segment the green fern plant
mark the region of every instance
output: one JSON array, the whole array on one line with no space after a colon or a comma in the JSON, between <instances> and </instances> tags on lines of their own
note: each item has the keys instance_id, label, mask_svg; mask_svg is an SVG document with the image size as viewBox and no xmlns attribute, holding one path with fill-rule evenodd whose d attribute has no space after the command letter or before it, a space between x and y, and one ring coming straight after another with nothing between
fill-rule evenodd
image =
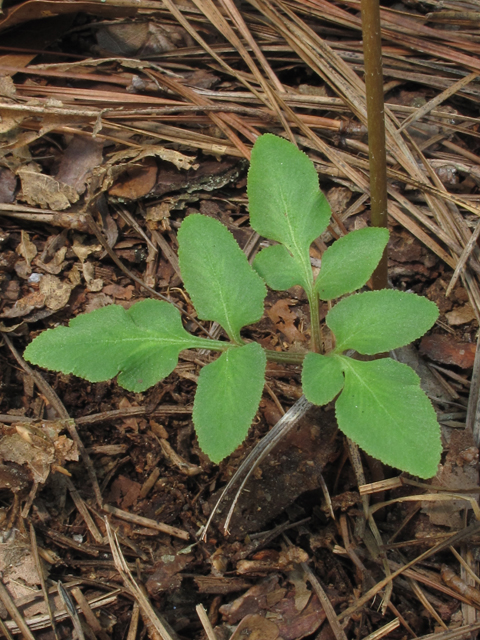
<instances>
[{"instance_id":1,"label":"green fern plant","mask_svg":"<svg viewBox=\"0 0 480 640\"><path fill-rule=\"evenodd\" d=\"M365 285L379 261L389 238L387 229L367 228L355 231L333 243L324 253L318 277L313 276L309 252L310 244L327 228L331 214L328 202L320 191L316 171L310 159L287 140L266 133L254 145L248 179L248 191L251 226L262 236L277 243L260 251L251 267L230 232L217 220L198 214L187 216L178 233L180 267L186 289L200 319L220 323L229 339L217 341L192 335L184 329L178 309L165 301L143 300L127 310L115 304L77 317L68 324L43 332L26 348L25 359L47 369L71 373L95 383L117 377L118 384L131 391L142 392L170 374L177 364L179 353L186 349L208 349L222 353L218 358L201 369L194 403L193 418L200 447L215 462L219 462L243 442L257 410L263 390L267 358L278 359L278 353L266 352L258 343L244 341L241 330L262 318L266 286L279 291L299 284L307 294L311 311L312 350L303 360L302 383L306 398L319 406L334 401L339 428L367 452L390 465L424 478L435 475L441 452L440 431L432 405L420 387L420 380L411 368L387 357L365 362L351 357L354 352L365 355L381 354L407 344L423 335L438 318L438 309L432 302L415 294L389 290L350 294ZM340 299L326 316L326 323L336 339L332 352L320 354L319 301Z\"/></svg>"}]
</instances>

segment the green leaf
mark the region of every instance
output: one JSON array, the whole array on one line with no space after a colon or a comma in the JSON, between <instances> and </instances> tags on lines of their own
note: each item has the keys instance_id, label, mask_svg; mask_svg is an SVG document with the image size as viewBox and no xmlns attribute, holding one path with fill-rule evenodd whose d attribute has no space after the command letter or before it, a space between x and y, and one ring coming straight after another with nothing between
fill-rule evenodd
<instances>
[{"instance_id":1,"label":"green leaf","mask_svg":"<svg viewBox=\"0 0 480 640\"><path fill-rule=\"evenodd\" d=\"M309 401L317 405L324 405L332 401L335 397L342 389L344 385L344 377L341 365L337 358L322 355L311 352L306 355L303 363L302 376L302 385L304 394Z\"/></svg>"},{"instance_id":2,"label":"green leaf","mask_svg":"<svg viewBox=\"0 0 480 640\"><path fill-rule=\"evenodd\" d=\"M439 314L437 306L426 298L410 293L386 289L379 291L367 292L353 295L343 299L327 314L326 322L336 337L335 353L340 353L348 349L353 349L363 354L371 355L389 351L405 345L422 336L435 322Z\"/></svg>"},{"instance_id":3,"label":"green leaf","mask_svg":"<svg viewBox=\"0 0 480 640\"><path fill-rule=\"evenodd\" d=\"M309 246L327 227L331 213L329 203L319 189L318 175L311 160L293 144L279 137L266 133L258 138L252 150L247 189L248 194L251 225L260 235L283 244L298 263L306 282L310 283L309 288L313 281L309 257Z\"/></svg>"},{"instance_id":4,"label":"green leaf","mask_svg":"<svg viewBox=\"0 0 480 640\"><path fill-rule=\"evenodd\" d=\"M215 361L203 367L200 373L194 404L193 419L200 447L216 464L235 450L245 439L259 405L265 380L266 355L258 343L250 343L244 346L230 348Z\"/></svg>"},{"instance_id":5,"label":"green leaf","mask_svg":"<svg viewBox=\"0 0 480 640\"><path fill-rule=\"evenodd\" d=\"M341 362L345 375L345 384L344 389L336 403L336 414L339 428L369 454L387 464L423 478L429 478L436 474L442 449L440 431L435 412L429 400L420 387L420 379L410 367L387 358L369 362L356 361L350 358L336 356Z\"/></svg>"},{"instance_id":6,"label":"green leaf","mask_svg":"<svg viewBox=\"0 0 480 640\"><path fill-rule=\"evenodd\" d=\"M276 290L285 290L295 285L299 285L306 289L309 285L305 280L304 275L297 262L289 252L284 245L276 245L265 248L257 254L253 263L253 267L257 272L266 282L271 289Z\"/></svg>"},{"instance_id":7,"label":"green leaf","mask_svg":"<svg viewBox=\"0 0 480 640\"><path fill-rule=\"evenodd\" d=\"M315 282L315 288L321 300L330 300L352 292L362 287L369 279L380 260L388 240L389 235L387 229L371 227L353 231L333 243L323 254L320 272Z\"/></svg>"},{"instance_id":8,"label":"green leaf","mask_svg":"<svg viewBox=\"0 0 480 640\"><path fill-rule=\"evenodd\" d=\"M184 349L218 347L221 343L191 336L183 328L179 312L174 306L164 301L144 300L133 305L126 311L122 306L112 305L75 317L67 327L62 326L43 332L26 348L24 355L25 359L44 368L68 374L72 373L93 382L105 381L114 378L118 373L118 384L131 391L142 392L170 374L178 363L178 354Z\"/></svg>"},{"instance_id":9,"label":"green leaf","mask_svg":"<svg viewBox=\"0 0 480 640\"><path fill-rule=\"evenodd\" d=\"M263 314L263 303L267 290L262 280L251 266L232 235L225 226L215 219L199 214L192 214L185 219L178 232L179 249L178 253L180 267L185 286L201 319L216 321L224 328L232 341L241 343L240 329L259 320Z\"/></svg>"}]
</instances>

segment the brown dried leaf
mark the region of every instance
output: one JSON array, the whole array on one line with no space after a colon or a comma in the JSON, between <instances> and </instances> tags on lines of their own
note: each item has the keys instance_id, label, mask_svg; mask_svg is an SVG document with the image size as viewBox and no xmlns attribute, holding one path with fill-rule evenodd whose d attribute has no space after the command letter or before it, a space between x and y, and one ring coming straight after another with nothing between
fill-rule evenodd
<instances>
[{"instance_id":1,"label":"brown dried leaf","mask_svg":"<svg viewBox=\"0 0 480 640\"><path fill-rule=\"evenodd\" d=\"M329 189L326 195L328 201L333 212L339 214L343 213L352 197L352 191L346 187L341 186L337 186Z\"/></svg>"},{"instance_id":2,"label":"brown dried leaf","mask_svg":"<svg viewBox=\"0 0 480 640\"><path fill-rule=\"evenodd\" d=\"M452 430L447 456L444 464L439 465L439 470L436 476L432 481L432 485L438 485L446 488L454 493L458 491L463 493L465 489L478 486L479 475L477 466L478 462L478 450L474 443L473 435L470 430ZM452 500L450 501L422 501L422 511L428 515L432 524L457 529L463 527L464 515L464 510L472 508L466 500ZM465 494L469 497L477 498L476 494Z\"/></svg>"},{"instance_id":3,"label":"brown dried leaf","mask_svg":"<svg viewBox=\"0 0 480 640\"><path fill-rule=\"evenodd\" d=\"M18 124L23 120L23 116L19 115L9 115L3 112L3 115L0 115L0 134L4 135L11 132L13 133L17 127Z\"/></svg>"},{"instance_id":4,"label":"brown dried leaf","mask_svg":"<svg viewBox=\"0 0 480 640\"><path fill-rule=\"evenodd\" d=\"M149 157L157 157L164 161L172 163L177 169L189 170L190 169L197 169L199 166L194 164L196 159L195 157L187 156L175 150L156 145L145 145L140 149L129 149L118 152L112 155L108 162L109 166L126 160L130 160L129 165L140 161L141 159Z\"/></svg>"},{"instance_id":5,"label":"brown dried leaf","mask_svg":"<svg viewBox=\"0 0 480 640\"><path fill-rule=\"evenodd\" d=\"M37 249L34 243L31 242L28 233L22 229L21 234L21 241L16 248L16 252L23 257L26 261L28 266L30 266L32 260L37 254Z\"/></svg>"},{"instance_id":6,"label":"brown dried leaf","mask_svg":"<svg viewBox=\"0 0 480 640\"><path fill-rule=\"evenodd\" d=\"M159 222L164 220L170 217L170 207L167 201L162 203L148 207L146 209L146 213L145 220L148 222Z\"/></svg>"},{"instance_id":7,"label":"brown dried leaf","mask_svg":"<svg viewBox=\"0 0 480 640\"><path fill-rule=\"evenodd\" d=\"M128 56L139 55L143 57L173 50L179 47L193 46L193 41L186 31L180 25L158 24L151 22L138 22L136 23L123 23L115 24L99 29L97 33L97 41L102 50L116 56Z\"/></svg>"},{"instance_id":8,"label":"brown dried leaf","mask_svg":"<svg viewBox=\"0 0 480 640\"><path fill-rule=\"evenodd\" d=\"M219 610L226 621L230 624L236 624L248 614L256 614L260 611L267 609L269 605L279 601L285 596L286 589L280 588L278 584L279 580L279 575L273 574L253 586L240 596L230 603L221 606Z\"/></svg>"},{"instance_id":9,"label":"brown dried leaf","mask_svg":"<svg viewBox=\"0 0 480 640\"><path fill-rule=\"evenodd\" d=\"M150 595L155 596L162 592L172 592L179 588L183 579L179 572L183 571L188 564L194 559L194 556L189 554L175 554L165 553L154 566L154 571L147 581L145 586Z\"/></svg>"},{"instance_id":10,"label":"brown dried leaf","mask_svg":"<svg viewBox=\"0 0 480 640\"><path fill-rule=\"evenodd\" d=\"M40 282L39 289L41 293L45 296L45 305L48 309L56 311L63 308L68 302L72 289L71 283L67 282L63 282L55 276L46 273Z\"/></svg>"},{"instance_id":11,"label":"brown dried leaf","mask_svg":"<svg viewBox=\"0 0 480 640\"><path fill-rule=\"evenodd\" d=\"M294 313L290 311L289 306L292 302L288 299L279 299L267 312L267 314L278 329L286 338L290 343L299 342L304 342L306 338L296 327L294 323L298 318Z\"/></svg>"},{"instance_id":12,"label":"brown dried leaf","mask_svg":"<svg viewBox=\"0 0 480 640\"><path fill-rule=\"evenodd\" d=\"M113 303L115 301L111 297L106 295L102 292L90 297L88 302L85 307L85 312L88 313L97 309L102 308L108 305Z\"/></svg>"},{"instance_id":13,"label":"brown dried leaf","mask_svg":"<svg viewBox=\"0 0 480 640\"><path fill-rule=\"evenodd\" d=\"M109 189L109 195L130 200L136 200L145 196L152 190L156 182L157 172L157 164L153 158L147 158L142 164L134 165L130 165L122 175L118 182L114 186Z\"/></svg>"},{"instance_id":14,"label":"brown dried leaf","mask_svg":"<svg viewBox=\"0 0 480 640\"><path fill-rule=\"evenodd\" d=\"M14 98L16 94L16 89L15 85L11 76L6 75L2 75L0 78L0 96L10 98Z\"/></svg>"},{"instance_id":15,"label":"brown dried leaf","mask_svg":"<svg viewBox=\"0 0 480 640\"><path fill-rule=\"evenodd\" d=\"M141 484L123 475L119 475L117 479L112 484L107 500L110 503L116 503L124 509L131 507L137 500L140 494L142 486Z\"/></svg>"},{"instance_id":16,"label":"brown dried leaf","mask_svg":"<svg viewBox=\"0 0 480 640\"><path fill-rule=\"evenodd\" d=\"M1 314L0 317L7 318L14 318L23 317L27 315L36 308L39 309L44 307L45 303L45 295L39 291L31 293L17 301L14 306Z\"/></svg>"},{"instance_id":17,"label":"brown dried leaf","mask_svg":"<svg viewBox=\"0 0 480 640\"><path fill-rule=\"evenodd\" d=\"M94 168L102 164L103 158L103 141L98 140L91 137L79 136L75 135L67 147L62 157L58 171L55 177L58 182L71 186L79 194L83 194L85 190L88 177Z\"/></svg>"},{"instance_id":18,"label":"brown dried leaf","mask_svg":"<svg viewBox=\"0 0 480 640\"><path fill-rule=\"evenodd\" d=\"M276 640L279 635L279 628L273 621L269 620L262 616L257 614L249 614L241 620L230 640L242 640L248 637L249 640Z\"/></svg>"},{"instance_id":19,"label":"brown dried leaf","mask_svg":"<svg viewBox=\"0 0 480 640\"><path fill-rule=\"evenodd\" d=\"M53 257L49 262L45 263L40 261L40 260L35 263L37 267L46 272L52 275L58 275L65 267L67 263L64 260L67 251L67 247L63 246L55 253Z\"/></svg>"},{"instance_id":20,"label":"brown dried leaf","mask_svg":"<svg viewBox=\"0 0 480 640\"><path fill-rule=\"evenodd\" d=\"M55 461L54 448L52 443L45 442L44 446L40 447L26 441L18 433L9 436L5 436L0 442L0 459L6 462L13 462L20 465L26 465L30 470L36 483L44 483L48 477L51 464Z\"/></svg>"},{"instance_id":21,"label":"brown dried leaf","mask_svg":"<svg viewBox=\"0 0 480 640\"><path fill-rule=\"evenodd\" d=\"M16 601L21 598L26 597L30 600L33 588L38 586L40 582L34 558L31 552L29 541L18 531L6 541L0 544L0 571L2 574L2 579L12 598Z\"/></svg>"},{"instance_id":22,"label":"brown dried leaf","mask_svg":"<svg viewBox=\"0 0 480 640\"><path fill-rule=\"evenodd\" d=\"M473 366L475 355L476 346L472 343L462 342L458 341L454 336L448 335L440 335L436 334L423 337L420 344L420 353L427 356L434 361L446 364L453 364L465 368L469 368Z\"/></svg>"},{"instance_id":23,"label":"brown dried leaf","mask_svg":"<svg viewBox=\"0 0 480 640\"><path fill-rule=\"evenodd\" d=\"M103 293L114 298L124 300L129 300L132 298L134 291L134 285L128 285L124 287L113 283L103 287Z\"/></svg>"},{"instance_id":24,"label":"brown dried leaf","mask_svg":"<svg viewBox=\"0 0 480 640\"><path fill-rule=\"evenodd\" d=\"M83 262L82 269L85 280L86 281L88 290L92 292L98 292L102 290L103 286L103 281L101 278L95 279L95 267L93 263L89 262Z\"/></svg>"},{"instance_id":25,"label":"brown dried leaf","mask_svg":"<svg viewBox=\"0 0 480 640\"><path fill-rule=\"evenodd\" d=\"M81 276L79 271L76 265L74 265L71 270L67 273L68 278L71 284L72 288L74 288L79 285L80 285L81 281Z\"/></svg>"},{"instance_id":26,"label":"brown dried leaf","mask_svg":"<svg viewBox=\"0 0 480 640\"><path fill-rule=\"evenodd\" d=\"M15 464L0 464L0 489L8 489L15 493L20 492L31 484L31 479L27 471L22 467Z\"/></svg>"},{"instance_id":27,"label":"brown dried leaf","mask_svg":"<svg viewBox=\"0 0 480 640\"><path fill-rule=\"evenodd\" d=\"M66 461L78 461L79 455L76 443L65 435L60 435L54 442L55 453L55 457L56 461L60 466L64 465Z\"/></svg>"},{"instance_id":28,"label":"brown dried leaf","mask_svg":"<svg viewBox=\"0 0 480 640\"><path fill-rule=\"evenodd\" d=\"M25 167L21 169L17 172L21 180L22 186L22 191L19 198L34 206L38 205L44 208L49 208L55 211L60 211L68 208L79 199L78 193L71 186L60 183L54 178Z\"/></svg>"},{"instance_id":29,"label":"brown dried leaf","mask_svg":"<svg viewBox=\"0 0 480 640\"><path fill-rule=\"evenodd\" d=\"M325 612L320 604L316 595L312 596L306 608L298 612L295 605L295 597L293 593L288 593L286 597L279 602L271 609L277 621L281 637L285 640L299 640L315 632L325 619Z\"/></svg>"},{"instance_id":30,"label":"brown dried leaf","mask_svg":"<svg viewBox=\"0 0 480 640\"><path fill-rule=\"evenodd\" d=\"M0 203L10 203L14 202L15 196L15 192L17 184L17 179L14 173L8 168L0 167Z\"/></svg>"},{"instance_id":31,"label":"brown dried leaf","mask_svg":"<svg viewBox=\"0 0 480 640\"><path fill-rule=\"evenodd\" d=\"M303 611L308 604L311 596L311 592L307 586L307 576L304 570L298 567L288 574L288 578L295 588L295 607L299 612Z\"/></svg>"},{"instance_id":32,"label":"brown dried leaf","mask_svg":"<svg viewBox=\"0 0 480 640\"><path fill-rule=\"evenodd\" d=\"M82 263L83 263L92 252L98 251L102 248L100 244L84 244L81 237L75 235L74 238L72 249Z\"/></svg>"},{"instance_id":33,"label":"brown dried leaf","mask_svg":"<svg viewBox=\"0 0 480 640\"><path fill-rule=\"evenodd\" d=\"M233 624L242 619L249 614L258 614L273 619L278 627L280 636L284 640L297 640L315 632L326 617L316 595L312 595L308 604L301 612L297 609L294 593L278 586L278 575L273 575L264 581L257 584L231 603L220 607L220 612L229 624ZM337 597L330 596L333 605L337 602Z\"/></svg>"},{"instance_id":34,"label":"brown dried leaf","mask_svg":"<svg viewBox=\"0 0 480 640\"><path fill-rule=\"evenodd\" d=\"M470 322L476 318L474 311L469 302L463 306L456 308L450 312L446 313L445 315L449 325L453 326L465 324Z\"/></svg>"}]
</instances>

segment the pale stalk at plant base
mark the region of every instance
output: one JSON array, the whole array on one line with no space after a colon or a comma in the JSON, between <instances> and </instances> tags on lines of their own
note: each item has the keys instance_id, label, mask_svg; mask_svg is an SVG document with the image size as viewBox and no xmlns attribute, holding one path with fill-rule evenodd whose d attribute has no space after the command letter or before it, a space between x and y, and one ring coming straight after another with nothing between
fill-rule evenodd
<instances>
[{"instance_id":1,"label":"pale stalk at plant base","mask_svg":"<svg viewBox=\"0 0 480 640\"><path fill-rule=\"evenodd\" d=\"M311 350L316 353L322 353L322 345L321 330L319 316L319 298L316 292L312 291L311 295L308 296L310 310L311 330Z\"/></svg>"},{"instance_id":2,"label":"pale stalk at plant base","mask_svg":"<svg viewBox=\"0 0 480 640\"><path fill-rule=\"evenodd\" d=\"M301 365L305 357L306 353L280 352L264 349L268 361L287 364ZM194 346L189 348L199 348L207 350L223 352L232 347L240 347L249 344L244 342L243 345L231 342L223 342L206 339L203 343L199 344L198 347Z\"/></svg>"},{"instance_id":3,"label":"pale stalk at plant base","mask_svg":"<svg viewBox=\"0 0 480 640\"><path fill-rule=\"evenodd\" d=\"M319 298L314 286L313 274L308 253L306 257L300 253L298 255L298 259L302 264L305 280L309 287L304 288L309 303L311 327L311 350L316 353L322 353L322 343L319 316Z\"/></svg>"},{"instance_id":4,"label":"pale stalk at plant base","mask_svg":"<svg viewBox=\"0 0 480 640\"><path fill-rule=\"evenodd\" d=\"M235 343L216 340L208 338L203 338L199 336L191 336L192 342L190 346L186 347L186 349L207 349L213 351L217 351L224 352L229 348L233 346L241 346L245 343L239 344Z\"/></svg>"},{"instance_id":5,"label":"pale stalk at plant base","mask_svg":"<svg viewBox=\"0 0 480 640\"><path fill-rule=\"evenodd\" d=\"M268 361L287 364L292 364L301 365L304 359L306 354L304 353L279 352L270 350L265 350L266 356Z\"/></svg>"}]
</instances>

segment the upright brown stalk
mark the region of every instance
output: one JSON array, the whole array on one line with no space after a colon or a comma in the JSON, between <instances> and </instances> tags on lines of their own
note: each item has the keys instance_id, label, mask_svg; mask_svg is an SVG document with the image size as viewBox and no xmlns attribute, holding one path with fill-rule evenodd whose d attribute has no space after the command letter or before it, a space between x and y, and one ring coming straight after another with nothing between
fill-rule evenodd
<instances>
[{"instance_id":1,"label":"upright brown stalk","mask_svg":"<svg viewBox=\"0 0 480 640\"><path fill-rule=\"evenodd\" d=\"M387 227L387 183L383 84L379 0L361 0L361 6L363 41L368 128L371 200L371 222L373 226L382 227ZM372 277L374 289L381 289L388 287L387 272L387 253L385 249L383 257Z\"/></svg>"}]
</instances>

